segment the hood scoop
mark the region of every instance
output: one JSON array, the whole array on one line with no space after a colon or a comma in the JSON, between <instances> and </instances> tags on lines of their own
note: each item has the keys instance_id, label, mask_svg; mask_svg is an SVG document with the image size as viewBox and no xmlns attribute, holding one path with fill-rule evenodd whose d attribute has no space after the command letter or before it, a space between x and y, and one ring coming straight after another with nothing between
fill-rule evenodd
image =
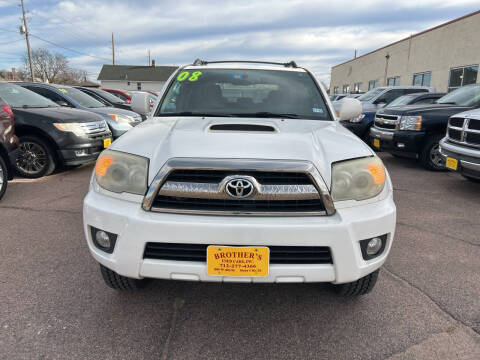
<instances>
[{"instance_id":1,"label":"hood scoop","mask_svg":"<svg viewBox=\"0 0 480 360\"><path fill-rule=\"evenodd\" d=\"M277 130L272 126L268 125L246 124L235 124L229 123L227 124L215 124L210 126L209 129L211 131L229 131L250 132L276 132Z\"/></svg>"}]
</instances>

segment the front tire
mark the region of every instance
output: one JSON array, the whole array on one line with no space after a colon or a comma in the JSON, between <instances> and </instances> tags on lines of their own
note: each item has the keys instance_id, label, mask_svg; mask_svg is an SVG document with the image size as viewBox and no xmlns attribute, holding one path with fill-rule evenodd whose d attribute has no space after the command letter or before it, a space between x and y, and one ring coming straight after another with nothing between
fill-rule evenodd
<instances>
[{"instance_id":1,"label":"front tire","mask_svg":"<svg viewBox=\"0 0 480 360\"><path fill-rule=\"evenodd\" d=\"M147 279L140 279L142 280L130 278L120 275L113 271L100 264L100 268L102 276L106 284L111 288L116 290L125 291L133 291L138 290L144 288L147 283Z\"/></svg>"},{"instance_id":2,"label":"front tire","mask_svg":"<svg viewBox=\"0 0 480 360\"><path fill-rule=\"evenodd\" d=\"M28 178L38 178L49 175L55 170L56 164L54 156L54 152L47 142L38 136L23 136L19 138L20 145L14 166L16 171L20 176Z\"/></svg>"},{"instance_id":3,"label":"front tire","mask_svg":"<svg viewBox=\"0 0 480 360\"><path fill-rule=\"evenodd\" d=\"M444 137L442 135L433 135L428 137L426 142L420 154L419 160L422 165L427 169L434 171L445 171L445 163L443 158L440 153L439 141Z\"/></svg>"},{"instance_id":4,"label":"front tire","mask_svg":"<svg viewBox=\"0 0 480 360\"><path fill-rule=\"evenodd\" d=\"M353 282L335 285L334 286L335 291L341 296L350 297L354 297L367 294L373 289L377 281L378 276L380 269L379 269Z\"/></svg>"},{"instance_id":5,"label":"front tire","mask_svg":"<svg viewBox=\"0 0 480 360\"><path fill-rule=\"evenodd\" d=\"M2 198L6 191L8 182L9 175L8 173L8 169L4 160L0 154L0 199Z\"/></svg>"}]
</instances>

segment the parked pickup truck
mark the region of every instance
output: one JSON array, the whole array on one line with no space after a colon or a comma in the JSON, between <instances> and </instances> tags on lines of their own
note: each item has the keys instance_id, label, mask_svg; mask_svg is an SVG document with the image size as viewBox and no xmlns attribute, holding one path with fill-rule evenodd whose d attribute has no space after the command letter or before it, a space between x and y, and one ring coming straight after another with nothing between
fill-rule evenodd
<instances>
[{"instance_id":1,"label":"parked pickup truck","mask_svg":"<svg viewBox=\"0 0 480 360\"><path fill-rule=\"evenodd\" d=\"M390 250L394 235L396 214L390 178L382 162L370 147L340 125L323 88L310 72L294 63L212 62L197 60L191 65L180 68L167 82L152 114L142 123L116 141L98 159L84 203L84 229L90 252L99 263L106 284L115 289L128 290L143 286L148 278L200 281L272 283L277 282L331 282L342 295L361 295L370 291ZM345 99L339 113L340 120L357 116L362 108L356 99ZM149 97L138 94L132 101L132 109L143 114L150 114Z\"/></svg>"},{"instance_id":2,"label":"parked pickup truck","mask_svg":"<svg viewBox=\"0 0 480 360\"><path fill-rule=\"evenodd\" d=\"M377 149L401 156L417 158L424 167L431 170L445 170L444 160L439 151L439 141L445 136L448 120L454 114L480 107L480 85L469 85L460 88L438 99L436 104L426 105L412 105L381 109L376 113L374 125L370 130L373 146Z\"/></svg>"},{"instance_id":3,"label":"parked pickup truck","mask_svg":"<svg viewBox=\"0 0 480 360\"><path fill-rule=\"evenodd\" d=\"M440 151L445 160L446 166L449 170L457 171L462 174L465 178L476 182L480 182L480 109L465 112L452 116L449 120L446 137L440 141Z\"/></svg>"}]
</instances>

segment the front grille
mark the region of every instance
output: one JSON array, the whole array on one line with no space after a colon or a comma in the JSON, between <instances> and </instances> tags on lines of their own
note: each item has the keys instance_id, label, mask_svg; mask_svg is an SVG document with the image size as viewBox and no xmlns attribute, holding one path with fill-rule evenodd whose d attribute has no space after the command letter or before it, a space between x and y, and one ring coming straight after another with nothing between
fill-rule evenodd
<instances>
[{"instance_id":1,"label":"front grille","mask_svg":"<svg viewBox=\"0 0 480 360\"><path fill-rule=\"evenodd\" d=\"M395 130L398 124L400 116L393 115L377 114L375 117L374 125L378 128L391 130Z\"/></svg>"},{"instance_id":2,"label":"front grille","mask_svg":"<svg viewBox=\"0 0 480 360\"><path fill-rule=\"evenodd\" d=\"M325 210L321 199L291 200L233 200L196 198L176 197L164 196L158 195L152 205L157 208L172 209L180 209L194 211L237 212L249 213L256 212L313 212Z\"/></svg>"},{"instance_id":3,"label":"front grille","mask_svg":"<svg viewBox=\"0 0 480 360\"><path fill-rule=\"evenodd\" d=\"M87 135L94 135L102 133L108 131L108 127L105 121L95 121L97 122L82 123L81 125L83 129Z\"/></svg>"},{"instance_id":4,"label":"front grille","mask_svg":"<svg viewBox=\"0 0 480 360\"><path fill-rule=\"evenodd\" d=\"M459 127L459 128L463 127L464 119L462 118L450 118L449 123L449 125L455 127Z\"/></svg>"},{"instance_id":5,"label":"front grille","mask_svg":"<svg viewBox=\"0 0 480 360\"><path fill-rule=\"evenodd\" d=\"M462 132L461 130L457 130L449 128L448 131L448 135L450 139L456 140L460 141L461 140Z\"/></svg>"},{"instance_id":6,"label":"front grille","mask_svg":"<svg viewBox=\"0 0 480 360\"><path fill-rule=\"evenodd\" d=\"M260 183L266 185L283 185L296 184L300 185L313 183L306 173L288 172L271 172L249 171L216 170L208 170L198 169L192 170L188 170L175 170L168 175L167 181L178 182L201 183L219 183L226 177L230 175L244 175L253 176Z\"/></svg>"},{"instance_id":7,"label":"front grille","mask_svg":"<svg viewBox=\"0 0 480 360\"><path fill-rule=\"evenodd\" d=\"M449 120L447 132L449 140L463 144L467 146L480 147L480 119L458 118L450 118Z\"/></svg>"},{"instance_id":8,"label":"front grille","mask_svg":"<svg viewBox=\"0 0 480 360\"><path fill-rule=\"evenodd\" d=\"M330 248L319 246L268 246L270 253L270 264L333 264ZM146 246L143 258L148 259L186 261L202 262L206 263L207 244L190 244L168 243L157 243L149 242Z\"/></svg>"}]
</instances>

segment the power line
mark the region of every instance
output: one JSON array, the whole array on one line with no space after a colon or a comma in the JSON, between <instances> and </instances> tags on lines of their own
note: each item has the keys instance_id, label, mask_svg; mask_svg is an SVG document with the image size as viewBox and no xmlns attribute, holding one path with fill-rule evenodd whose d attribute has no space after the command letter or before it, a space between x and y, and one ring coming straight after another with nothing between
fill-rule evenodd
<instances>
[{"instance_id":1,"label":"power line","mask_svg":"<svg viewBox=\"0 0 480 360\"><path fill-rule=\"evenodd\" d=\"M110 62L110 59L104 58L97 56L85 53L69 48L63 46L50 41L42 38L36 35L30 33L30 36L34 37L40 40L55 46L63 49L69 51L76 53L80 55L91 57Z\"/></svg>"},{"instance_id":2,"label":"power line","mask_svg":"<svg viewBox=\"0 0 480 360\"><path fill-rule=\"evenodd\" d=\"M22 38L20 39L19 39L7 42L0 43L0 45L4 45L13 43L25 40Z\"/></svg>"}]
</instances>

